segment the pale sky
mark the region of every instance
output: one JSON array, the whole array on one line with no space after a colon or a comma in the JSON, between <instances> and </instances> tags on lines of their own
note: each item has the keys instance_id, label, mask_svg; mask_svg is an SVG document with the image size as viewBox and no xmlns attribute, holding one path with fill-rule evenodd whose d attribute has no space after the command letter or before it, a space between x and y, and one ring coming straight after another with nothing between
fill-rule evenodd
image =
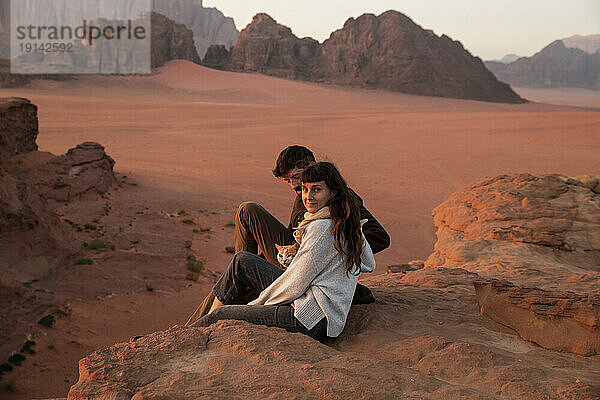
<instances>
[{"instance_id":1,"label":"pale sky","mask_svg":"<svg viewBox=\"0 0 600 400\"><path fill-rule=\"evenodd\" d=\"M574 35L600 34L600 0L373 0L369 1L313 0L296 1L276 0L204 0L204 7L216 7L226 15L234 18L238 30L242 30L257 12L266 12L280 23L290 27L297 37L309 36L320 41L327 39L332 31L340 29L349 17L357 17L364 13L379 14L390 9L402 12L423 28L433 30L438 35L445 33L453 39L458 40L473 54L485 60L500 58L509 53L515 53L521 56L530 56L553 41Z\"/></svg>"}]
</instances>

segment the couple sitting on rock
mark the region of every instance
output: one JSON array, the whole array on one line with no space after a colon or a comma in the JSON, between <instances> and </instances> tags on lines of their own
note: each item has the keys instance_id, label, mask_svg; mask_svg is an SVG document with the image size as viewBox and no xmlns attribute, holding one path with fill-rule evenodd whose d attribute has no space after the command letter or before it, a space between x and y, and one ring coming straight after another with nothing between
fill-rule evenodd
<instances>
[{"instance_id":1,"label":"couple sitting on rock","mask_svg":"<svg viewBox=\"0 0 600 400\"><path fill-rule=\"evenodd\" d=\"M277 160L273 174L290 185L297 194L289 224L287 228L261 206L251 202L241 204L235 219L235 235L236 253L228 267L205 299L187 322L186 326L208 326L217 321L226 319L243 320L256 324L280 327L292 332L304 333L317 340L338 336L343 330L351 304L374 302L374 298L369 289L357 283L359 272L373 271L375 264L373 254L389 247L389 235L363 204L362 200L346 183L335 166L327 162L316 162L313 153L305 147L294 145L283 150ZM293 258L287 267L278 261L278 249L292 248Z\"/></svg>"}]
</instances>

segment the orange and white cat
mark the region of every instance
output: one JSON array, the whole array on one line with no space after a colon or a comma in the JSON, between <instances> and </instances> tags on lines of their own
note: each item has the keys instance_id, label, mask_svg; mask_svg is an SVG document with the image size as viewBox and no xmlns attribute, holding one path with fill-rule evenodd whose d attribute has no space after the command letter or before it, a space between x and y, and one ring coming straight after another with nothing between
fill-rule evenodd
<instances>
[{"instance_id":1,"label":"orange and white cat","mask_svg":"<svg viewBox=\"0 0 600 400\"><path fill-rule=\"evenodd\" d=\"M278 251L277 260L285 270L291 263L294 257L297 254L300 244L297 242L291 245L281 245L275 244ZM360 220L361 230L363 226L368 220L366 219Z\"/></svg>"}]
</instances>

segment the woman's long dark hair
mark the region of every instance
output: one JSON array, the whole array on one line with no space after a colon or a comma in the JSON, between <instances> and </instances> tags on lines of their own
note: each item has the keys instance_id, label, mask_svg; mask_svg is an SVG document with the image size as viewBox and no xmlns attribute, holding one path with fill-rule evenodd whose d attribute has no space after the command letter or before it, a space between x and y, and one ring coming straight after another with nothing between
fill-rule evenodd
<instances>
[{"instance_id":1,"label":"woman's long dark hair","mask_svg":"<svg viewBox=\"0 0 600 400\"><path fill-rule=\"evenodd\" d=\"M301 182L312 183L324 181L329 189L334 195L328 204L333 224L334 238L334 246L340 254L340 260L346 255L346 270L348 274L356 273L354 265L360 266L361 262L360 260L362 251L362 238L360 222L360 210L358 200L350 191L345 181L333 163L326 162L319 162L306 168L301 175Z\"/></svg>"}]
</instances>

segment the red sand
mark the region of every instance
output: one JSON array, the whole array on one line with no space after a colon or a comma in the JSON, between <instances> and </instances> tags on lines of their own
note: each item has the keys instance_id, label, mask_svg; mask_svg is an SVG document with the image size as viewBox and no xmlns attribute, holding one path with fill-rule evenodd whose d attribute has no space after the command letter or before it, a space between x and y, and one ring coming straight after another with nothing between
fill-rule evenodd
<instances>
[{"instance_id":1,"label":"red sand","mask_svg":"<svg viewBox=\"0 0 600 400\"><path fill-rule=\"evenodd\" d=\"M456 190L475 181L500 174L520 172L600 175L600 111L538 104L510 105L406 95L388 92L351 89L289 81L258 75L221 72L178 60L165 66L158 75L147 77L85 77L73 82L36 82L27 89L0 89L0 97L17 96L28 98L39 107L40 133L38 139L40 150L60 154L84 140L102 143L116 162L115 170L132 177L141 187L139 203L171 202L211 211L227 210L213 226L223 226L241 201L258 201L286 224L293 198L290 188L275 179L270 172L279 151L289 144L305 144L316 152L318 158L335 162L349 183L362 196L366 204L392 236L392 247L377 256L378 273L384 273L386 265L427 258L435 240L430 211ZM29 389L28 397L65 396L70 383L76 379L76 360L92 350L137 334L165 328L184 321L206 288L198 286L176 293L158 293L152 302L147 293L73 304L73 317L58 322L55 337L40 341L38 354L27 367L11 374L21 391ZM230 257L221 250L233 242L231 229L218 230L200 251L213 270L224 270ZM109 307L125 308L131 301L133 311L110 311L110 318L95 319ZM53 342L57 351L43 347Z\"/></svg>"}]
</instances>

